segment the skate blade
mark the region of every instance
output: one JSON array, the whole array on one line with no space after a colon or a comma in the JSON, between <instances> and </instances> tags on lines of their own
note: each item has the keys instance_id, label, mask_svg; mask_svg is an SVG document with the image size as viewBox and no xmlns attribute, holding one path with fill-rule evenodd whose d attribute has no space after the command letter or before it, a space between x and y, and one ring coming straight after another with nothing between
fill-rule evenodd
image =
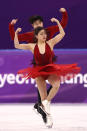
<instances>
[{"instance_id":1,"label":"skate blade","mask_svg":"<svg viewBox=\"0 0 87 131\"><path fill-rule=\"evenodd\" d=\"M36 114L40 117L42 117L41 114L36 110L38 109L34 109L33 107L33 109L35 113Z\"/></svg>"},{"instance_id":2,"label":"skate blade","mask_svg":"<svg viewBox=\"0 0 87 131\"><path fill-rule=\"evenodd\" d=\"M39 112L37 111L38 110L33 108L33 111L37 114L39 114Z\"/></svg>"},{"instance_id":3,"label":"skate blade","mask_svg":"<svg viewBox=\"0 0 87 131\"><path fill-rule=\"evenodd\" d=\"M36 115L37 114L41 119L42 115L37 111L37 109L34 108L33 109ZM46 124L46 122L43 120L44 124ZM42 118L43 119L43 118Z\"/></svg>"}]
</instances>

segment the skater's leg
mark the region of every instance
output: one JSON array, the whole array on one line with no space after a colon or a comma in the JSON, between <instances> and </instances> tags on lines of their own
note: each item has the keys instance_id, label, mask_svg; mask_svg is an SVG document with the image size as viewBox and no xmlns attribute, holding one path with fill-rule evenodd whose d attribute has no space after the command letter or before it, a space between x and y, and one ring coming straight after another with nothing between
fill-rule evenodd
<instances>
[{"instance_id":1,"label":"skater's leg","mask_svg":"<svg viewBox=\"0 0 87 131\"><path fill-rule=\"evenodd\" d=\"M44 79L42 79L44 78L40 76L36 78L35 78L38 89L40 94L41 100L42 101L47 98L47 94L46 83Z\"/></svg>"},{"instance_id":2,"label":"skater's leg","mask_svg":"<svg viewBox=\"0 0 87 131\"><path fill-rule=\"evenodd\" d=\"M37 94L38 100L34 105L34 109L39 113L40 113L38 110L38 108L41 104L41 99L38 89L37 90Z\"/></svg>"},{"instance_id":3,"label":"skater's leg","mask_svg":"<svg viewBox=\"0 0 87 131\"><path fill-rule=\"evenodd\" d=\"M41 104L41 99L40 94L38 89L37 88L37 93L38 97L37 95L38 99L38 102L35 104ZM47 95L48 95L52 87L53 86L50 86L47 91Z\"/></svg>"},{"instance_id":4,"label":"skater's leg","mask_svg":"<svg viewBox=\"0 0 87 131\"><path fill-rule=\"evenodd\" d=\"M41 104L41 99L40 94L38 89L37 88L38 98L38 103Z\"/></svg>"},{"instance_id":5,"label":"skater's leg","mask_svg":"<svg viewBox=\"0 0 87 131\"><path fill-rule=\"evenodd\" d=\"M59 80L58 76L54 75L50 75L48 78L48 80L52 87L51 90L50 90L48 95L46 99L42 101L44 111L46 112L47 116L47 121L46 126L48 127L52 127L53 123L52 117L50 111L50 102L52 99L56 94L59 88L60 84L60 78Z\"/></svg>"},{"instance_id":6,"label":"skater's leg","mask_svg":"<svg viewBox=\"0 0 87 131\"><path fill-rule=\"evenodd\" d=\"M37 90L38 100L38 104L41 104L41 99L40 94L38 88ZM47 95L48 95L52 87L53 86L50 86L47 91Z\"/></svg>"},{"instance_id":7,"label":"skater's leg","mask_svg":"<svg viewBox=\"0 0 87 131\"><path fill-rule=\"evenodd\" d=\"M52 88L52 86L50 86L47 91L47 96Z\"/></svg>"},{"instance_id":8,"label":"skater's leg","mask_svg":"<svg viewBox=\"0 0 87 131\"><path fill-rule=\"evenodd\" d=\"M40 115L41 113L42 118L45 124L47 122L47 118L46 113L42 110L41 105L41 99L40 94L38 89L37 88L38 97L38 101L39 102L35 103L34 107L35 111L37 111Z\"/></svg>"},{"instance_id":9,"label":"skater's leg","mask_svg":"<svg viewBox=\"0 0 87 131\"><path fill-rule=\"evenodd\" d=\"M58 91L58 90L60 86L60 78L57 77L59 76L54 75L50 75L48 78L49 83L52 85L52 89L50 91L48 97L47 95L47 100L50 101L52 100Z\"/></svg>"},{"instance_id":10,"label":"skater's leg","mask_svg":"<svg viewBox=\"0 0 87 131\"><path fill-rule=\"evenodd\" d=\"M47 122L47 116L46 113L43 111L42 107L41 107L42 105L41 105L41 96L42 96L42 100L46 99L47 96L46 83L45 80L40 77L37 78L35 79L36 80L36 83L38 87L38 90L37 91L38 91L38 103L37 103L34 105L34 108L36 108L38 113L40 113L45 124ZM39 93L39 92L41 92ZM40 95L42 95L40 96ZM41 93L41 94L40 94Z\"/></svg>"}]
</instances>

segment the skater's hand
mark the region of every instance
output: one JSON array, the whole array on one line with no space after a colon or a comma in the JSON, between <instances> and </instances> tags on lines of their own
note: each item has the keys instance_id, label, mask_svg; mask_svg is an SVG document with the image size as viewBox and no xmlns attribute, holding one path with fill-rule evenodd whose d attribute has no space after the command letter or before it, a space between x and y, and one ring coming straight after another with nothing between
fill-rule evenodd
<instances>
[{"instance_id":1,"label":"skater's hand","mask_svg":"<svg viewBox=\"0 0 87 131\"><path fill-rule=\"evenodd\" d=\"M67 10L64 8L60 8L59 11L61 12L65 12Z\"/></svg>"},{"instance_id":2,"label":"skater's hand","mask_svg":"<svg viewBox=\"0 0 87 131\"><path fill-rule=\"evenodd\" d=\"M21 32L22 29L21 28L17 28L15 32L17 35L20 31Z\"/></svg>"},{"instance_id":3,"label":"skater's hand","mask_svg":"<svg viewBox=\"0 0 87 131\"><path fill-rule=\"evenodd\" d=\"M59 22L58 19L54 18L51 18L51 22L55 22L58 23Z\"/></svg>"},{"instance_id":4,"label":"skater's hand","mask_svg":"<svg viewBox=\"0 0 87 131\"><path fill-rule=\"evenodd\" d=\"M13 19L11 22L12 25L16 24L18 20L19 19Z\"/></svg>"}]
</instances>

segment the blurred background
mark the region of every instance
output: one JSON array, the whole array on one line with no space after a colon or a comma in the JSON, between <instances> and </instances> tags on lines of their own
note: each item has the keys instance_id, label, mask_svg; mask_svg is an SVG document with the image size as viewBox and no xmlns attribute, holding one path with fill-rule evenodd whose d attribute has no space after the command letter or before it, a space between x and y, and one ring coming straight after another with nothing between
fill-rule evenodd
<instances>
[{"instance_id":1,"label":"blurred background","mask_svg":"<svg viewBox=\"0 0 87 131\"><path fill-rule=\"evenodd\" d=\"M59 92L53 100L52 102L57 102L70 103L74 102L79 103L87 102L87 79L86 75L87 69L85 65L87 64L86 58L87 56L87 39L86 35L87 29L87 19L86 15L87 9L87 1L85 0L84 1L80 0L72 0L74 1L68 0L52 0L54 1L46 0L43 1L39 0L35 1L35 0L30 1L28 0L16 0L14 1L10 0L6 1L2 0L4 1L0 1L0 103L7 102L21 102L19 103L26 102L36 102L37 100L37 87L35 81L32 79L27 80L26 82L17 76L17 71L20 69L27 68L25 67L31 66L30 61L33 57L30 51L19 50L14 48L14 43L12 39L11 38L9 31L9 25L12 19L18 19L18 21L14 26L15 31L17 27L21 27L22 28L22 32L20 32L21 34L27 32L32 31L33 29L29 22L29 17L33 15L40 15L43 17L44 21L44 27L52 26L57 24L53 23L49 20L54 17L61 21L62 17L62 13L58 11L61 8L65 8L67 12L68 16L68 22L65 28L64 29L66 33L66 34L62 41L55 46L54 51L57 56L58 56L58 60L57 63L63 64L67 64L78 63L79 66L82 67L81 74L79 74L78 78L69 82L63 83L62 82L60 87ZM47 84L49 88L49 84L47 83Z\"/></svg>"},{"instance_id":2,"label":"blurred background","mask_svg":"<svg viewBox=\"0 0 87 131\"><path fill-rule=\"evenodd\" d=\"M35 114L33 110L34 103L36 103L38 99L37 94L37 86L33 78L25 81L17 75L17 71L31 66L30 61L33 57L32 53L30 51L26 50L15 49L13 40L11 38L9 31L9 25L12 19L18 19L17 23L14 26L14 31L19 27L23 28L20 34L32 31L33 29L29 22L30 16L35 15L39 15L43 17L44 21L44 27L52 26L57 24L53 23L49 20L54 17L61 21L62 17L62 13L58 11L61 8L65 8L67 12L68 16L68 22L64 30L66 34L62 41L55 46L54 49L55 54L58 58L57 64L67 64L78 63L78 66L81 67L81 72L73 79L69 81L61 82L61 84L58 92L52 101L52 113L54 121L54 126L52 130L59 131L87 131L87 92L87 47L87 14L86 16L87 10L87 0L30 0L0 0L0 130L7 131L14 131L12 130L21 131L31 131L36 130L41 131L46 130L43 124L42 118ZM47 80L47 89L50 86Z\"/></svg>"},{"instance_id":3,"label":"blurred background","mask_svg":"<svg viewBox=\"0 0 87 131\"><path fill-rule=\"evenodd\" d=\"M87 28L87 19L86 15L87 9L87 1L85 0L51 0L53 1L47 0L42 0L44 1L39 0L35 1L35 0L14 0L16 1L8 0L9 1L2 0L4 1L0 1L0 40L0 49L14 49L13 41L11 41L8 28L9 22L11 22L12 19L17 18L18 20L17 24L15 26L15 30L17 27L21 27L22 28L22 32L28 32L32 30L32 26L30 25L28 21L29 17L36 14L41 15L44 19L44 27L47 27L51 25L55 25L57 23L53 23L49 20L53 17L55 17L60 20L61 20L62 15L61 14L59 11L59 9L63 7L64 8L67 10L69 18L67 26L65 30L66 34L66 35L62 41L61 40L60 44L56 45L55 48L68 49L72 48L75 49L77 48L82 49L87 48L86 30Z\"/></svg>"}]
</instances>

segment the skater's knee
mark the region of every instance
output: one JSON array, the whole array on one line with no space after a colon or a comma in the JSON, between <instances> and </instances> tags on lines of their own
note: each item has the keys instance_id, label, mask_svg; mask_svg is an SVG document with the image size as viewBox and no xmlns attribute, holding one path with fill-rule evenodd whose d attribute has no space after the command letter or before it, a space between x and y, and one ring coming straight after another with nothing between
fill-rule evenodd
<instances>
[{"instance_id":1,"label":"skater's knee","mask_svg":"<svg viewBox=\"0 0 87 131\"><path fill-rule=\"evenodd\" d=\"M38 77L35 78L35 79L38 83L38 81L42 81L44 79L40 76Z\"/></svg>"},{"instance_id":2,"label":"skater's knee","mask_svg":"<svg viewBox=\"0 0 87 131\"><path fill-rule=\"evenodd\" d=\"M58 90L60 86L60 81L55 81L57 82L54 82L52 86L54 86L52 87L56 89L54 90Z\"/></svg>"},{"instance_id":3,"label":"skater's knee","mask_svg":"<svg viewBox=\"0 0 87 131\"><path fill-rule=\"evenodd\" d=\"M55 91L58 91L59 87L57 86L55 86L53 87Z\"/></svg>"},{"instance_id":4,"label":"skater's knee","mask_svg":"<svg viewBox=\"0 0 87 131\"><path fill-rule=\"evenodd\" d=\"M45 84L45 80L41 77L40 76L36 78L35 79L37 84L40 85L44 85Z\"/></svg>"}]
</instances>

